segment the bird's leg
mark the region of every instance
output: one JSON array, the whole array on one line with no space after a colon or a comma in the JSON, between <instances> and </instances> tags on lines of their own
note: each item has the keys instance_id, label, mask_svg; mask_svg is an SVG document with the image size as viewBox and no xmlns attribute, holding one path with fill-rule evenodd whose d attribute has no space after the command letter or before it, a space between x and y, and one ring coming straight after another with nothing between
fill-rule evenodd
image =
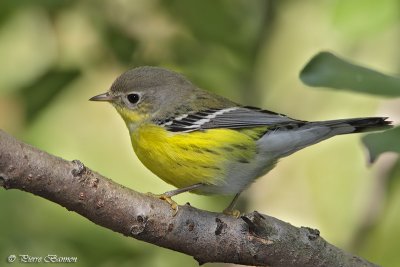
<instances>
[{"instance_id":1,"label":"bird's leg","mask_svg":"<svg viewBox=\"0 0 400 267\"><path fill-rule=\"evenodd\" d=\"M151 196L156 197L167 202L171 207L174 211L174 216L177 214L178 210L178 205L171 197L182 193L192 191L201 187L205 185L206 184L201 183L197 183L186 187L173 190L160 194L146 193Z\"/></svg>"},{"instance_id":2,"label":"bird's leg","mask_svg":"<svg viewBox=\"0 0 400 267\"><path fill-rule=\"evenodd\" d=\"M240 216L240 211L235 209L234 208L235 205L241 192L240 192L236 194L231 202L228 207L223 210L223 212L224 214L233 216L237 218Z\"/></svg>"}]
</instances>

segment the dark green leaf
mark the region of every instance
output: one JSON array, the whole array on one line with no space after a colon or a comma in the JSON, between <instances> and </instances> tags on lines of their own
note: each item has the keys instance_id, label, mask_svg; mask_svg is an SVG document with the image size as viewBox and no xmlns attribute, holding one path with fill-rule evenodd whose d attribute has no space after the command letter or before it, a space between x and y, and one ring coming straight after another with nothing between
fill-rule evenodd
<instances>
[{"instance_id":1,"label":"dark green leaf","mask_svg":"<svg viewBox=\"0 0 400 267\"><path fill-rule=\"evenodd\" d=\"M396 184L399 182L400 176L400 158L398 158L396 162L388 174L387 178L386 189L386 191L389 198L391 196L397 191L393 189L396 188Z\"/></svg>"},{"instance_id":2,"label":"dark green leaf","mask_svg":"<svg viewBox=\"0 0 400 267\"><path fill-rule=\"evenodd\" d=\"M362 140L364 144L367 148L369 153L369 159L372 164L376 159L377 159L379 155L385 152L395 152L400 153L400 127L397 127L390 130L384 132L376 133L369 134L363 137Z\"/></svg>"},{"instance_id":3,"label":"dark green leaf","mask_svg":"<svg viewBox=\"0 0 400 267\"><path fill-rule=\"evenodd\" d=\"M137 41L131 36L118 27L110 25L106 25L104 32L104 37L106 42L113 53L119 61L124 64L128 65L132 64L133 58L133 54L137 47Z\"/></svg>"},{"instance_id":4,"label":"dark green leaf","mask_svg":"<svg viewBox=\"0 0 400 267\"><path fill-rule=\"evenodd\" d=\"M0 0L0 26L4 22L13 14L18 10L25 9L31 7L40 7L44 8L47 12L51 13L55 13L68 7L74 4L77 0L37 0L33 1L29 0Z\"/></svg>"},{"instance_id":5,"label":"dark green leaf","mask_svg":"<svg viewBox=\"0 0 400 267\"><path fill-rule=\"evenodd\" d=\"M80 75L80 71L76 69L66 70L60 70L55 68L51 69L31 84L25 87L20 90L20 95L25 103L26 107L26 116L28 122L32 121L40 111L46 107L56 96L60 92Z\"/></svg>"},{"instance_id":6,"label":"dark green leaf","mask_svg":"<svg viewBox=\"0 0 400 267\"><path fill-rule=\"evenodd\" d=\"M239 53L247 52L257 40L258 34L262 25L263 15L267 5L265 1L237 1L233 5L231 1L197 0L187 0L183 1L177 0L164 0L160 2L166 9L179 22L202 44L206 45L210 43L223 46L233 50Z\"/></svg>"},{"instance_id":7,"label":"dark green leaf","mask_svg":"<svg viewBox=\"0 0 400 267\"><path fill-rule=\"evenodd\" d=\"M300 78L306 85L317 87L326 87L349 90L359 92L389 97L400 96L400 78L383 74L373 70L350 63L328 52L321 52L312 58L303 69L300 74Z\"/></svg>"}]
</instances>

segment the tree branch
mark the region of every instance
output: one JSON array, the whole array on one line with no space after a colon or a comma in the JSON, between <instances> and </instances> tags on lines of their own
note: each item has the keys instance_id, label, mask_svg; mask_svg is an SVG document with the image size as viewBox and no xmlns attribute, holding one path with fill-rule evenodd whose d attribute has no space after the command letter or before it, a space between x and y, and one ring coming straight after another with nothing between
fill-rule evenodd
<instances>
[{"instance_id":1,"label":"tree branch","mask_svg":"<svg viewBox=\"0 0 400 267\"><path fill-rule=\"evenodd\" d=\"M67 161L22 143L0 130L0 185L6 189L19 189L55 202L71 211L75 211L96 224L131 237L193 256L200 264L208 262L222 262L252 265L287 266L377 266L363 259L343 251L327 242L319 236L319 231L305 227L298 228L272 217L253 212L237 219L226 215L199 210L188 205L180 206L176 217L167 202L145 195L124 187L90 170L78 161Z\"/></svg>"}]
</instances>

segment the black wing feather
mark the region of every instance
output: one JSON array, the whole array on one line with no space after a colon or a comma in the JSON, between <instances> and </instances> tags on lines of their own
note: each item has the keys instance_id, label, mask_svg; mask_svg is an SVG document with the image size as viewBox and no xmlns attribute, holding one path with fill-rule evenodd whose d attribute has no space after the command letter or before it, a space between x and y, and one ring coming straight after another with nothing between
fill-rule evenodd
<instances>
[{"instance_id":1,"label":"black wing feather","mask_svg":"<svg viewBox=\"0 0 400 267\"><path fill-rule=\"evenodd\" d=\"M282 114L277 113L252 107L233 107L229 108L207 110L191 113L186 116L181 116L178 118L170 118L167 123L161 124L170 131L177 132L186 132L209 129L222 128L247 128L261 126L271 126L275 128L287 126L291 125L295 126L299 124L304 124L304 121L296 120Z\"/></svg>"}]
</instances>

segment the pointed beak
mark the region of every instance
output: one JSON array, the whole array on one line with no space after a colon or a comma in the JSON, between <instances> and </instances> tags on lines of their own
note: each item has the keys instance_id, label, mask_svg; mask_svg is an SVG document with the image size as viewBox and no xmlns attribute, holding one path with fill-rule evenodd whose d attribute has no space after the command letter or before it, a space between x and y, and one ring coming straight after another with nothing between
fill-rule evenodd
<instances>
[{"instance_id":1,"label":"pointed beak","mask_svg":"<svg viewBox=\"0 0 400 267\"><path fill-rule=\"evenodd\" d=\"M89 99L89 101L105 101L109 102L114 100L114 96L112 96L107 92L105 93L94 96Z\"/></svg>"}]
</instances>

